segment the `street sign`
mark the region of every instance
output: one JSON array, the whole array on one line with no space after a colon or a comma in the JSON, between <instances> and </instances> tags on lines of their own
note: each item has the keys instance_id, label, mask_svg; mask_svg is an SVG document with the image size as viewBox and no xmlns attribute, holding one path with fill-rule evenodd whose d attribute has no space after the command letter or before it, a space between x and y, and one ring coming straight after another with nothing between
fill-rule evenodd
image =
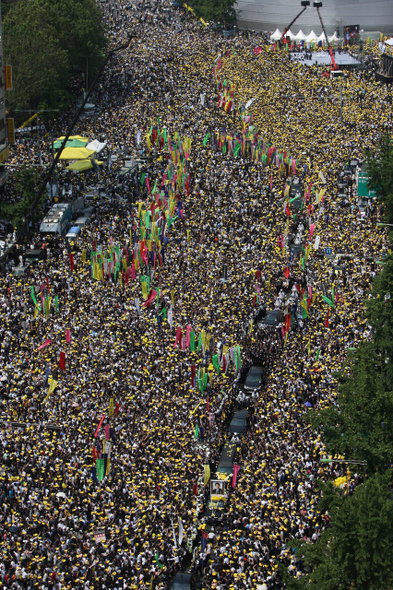
<instances>
[{"instance_id":1,"label":"street sign","mask_svg":"<svg viewBox=\"0 0 393 590\"><path fill-rule=\"evenodd\" d=\"M325 248L325 254L328 256L332 255L332 249L330 248Z\"/></svg>"},{"instance_id":2,"label":"street sign","mask_svg":"<svg viewBox=\"0 0 393 590\"><path fill-rule=\"evenodd\" d=\"M12 76L12 66L10 65L6 65L4 66L5 80L5 89L7 90L11 90L13 89Z\"/></svg>"},{"instance_id":3,"label":"street sign","mask_svg":"<svg viewBox=\"0 0 393 590\"><path fill-rule=\"evenodd\" d=\"M357 188L358 194L359 197L376 198L377 196L375 191L374 190L370 190L368 186L368 181L369 177L368 177L367 173L359 173L358 178Z\"/></svg>"}]
</instances>

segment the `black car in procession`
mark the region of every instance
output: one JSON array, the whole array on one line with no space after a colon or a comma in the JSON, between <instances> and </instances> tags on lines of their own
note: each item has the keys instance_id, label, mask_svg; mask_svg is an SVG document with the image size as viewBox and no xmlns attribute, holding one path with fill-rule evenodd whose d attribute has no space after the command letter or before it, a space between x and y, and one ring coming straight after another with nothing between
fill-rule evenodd
<instances>
[{"instance_id":1,"label":"black car in procession","mask_svg":"<svg viewBox=\"0 0 393 590\"><path fill-rule=\"evenodd\" d=\"M263 382L263 371L262 367L256 366L252 366L249 370L246 377L244 385L244 389L250 392L256 391L262 386Z\"/></svg>"}]
</instances>

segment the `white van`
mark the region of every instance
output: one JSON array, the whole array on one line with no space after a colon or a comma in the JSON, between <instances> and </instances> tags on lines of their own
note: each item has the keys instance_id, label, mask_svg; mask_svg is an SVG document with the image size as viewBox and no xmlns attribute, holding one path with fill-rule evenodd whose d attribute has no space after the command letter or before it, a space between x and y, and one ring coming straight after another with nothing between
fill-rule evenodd
<instances>
[{"instance_id":1,"label":"white van","mask_svg":"<svg viewBox=\"0 0 393 590\"><path fill-rule=\"evenodd\" d=\"M82 217L78 217L74 223L74 225L79 227L82 228L90 221L90 217L84 216L80 216Z\"/></svg>"}]
</instances>

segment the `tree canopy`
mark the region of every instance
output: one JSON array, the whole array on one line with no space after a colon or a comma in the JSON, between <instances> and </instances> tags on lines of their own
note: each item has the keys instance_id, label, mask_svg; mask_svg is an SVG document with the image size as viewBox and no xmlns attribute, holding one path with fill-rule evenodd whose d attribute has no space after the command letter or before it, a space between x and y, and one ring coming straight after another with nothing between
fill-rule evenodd
<instances>
[{"instance_id":1,"label":"tree canopy","mask_svg":"<svg viewBox=\"0 0 393 590\"><path fill-rule=\"evenodd\" d=\"M188 0L187 4L189 4L193 9L198 17L201 17L208 21L216 21L222 23L235 23L237 16L235 5L237 4L237 0Z\"/></svg>"},{"instance_id":2,"label":"tree canopy","mask_svg":"<svg viewBox=\"0 0 393 590\"><path fill-rule=\"evenodd\" d=\"M5 63L12 65L14 90L7 93L7 106L12 110L18 108L23 109L28 108L61 107L67 98L67 90L71 77L85 72L87 58L89 70L93 76L102 61L102 53L106 43L100 9L94 0L21 0L8 4L3 24L4 50Z\"/></svg>"},{"instance_id":3,"label":"tree canopy","mask_svg":"<svg viewBox=\"0 0 393 590\"><path fill-rule=\"evenodd\" d=\"M286 575L288 590L345 590L350 588L354 590L389 590L393 584L393 563L391 557L393 542L393 530L390 523L393 517L393 503L391 495L391 469L381 474L376 474L363 484L358 486L352 495L345 495L333 489L332 485L322 485L323 497L317 508L323 510L328 510L331 518L331 526L325 529L316 544L307 544L302 541L297 543L296 556L312 570L310 575L294 580Z\"/></svg>"},{"instance_id":4,"label":"tree canopy","mask_svg":"<svg viewBox=\"0 0 393 590\"><path fill-rule=\"evenodd\" d=\"M385 207L387 223L393 223L393 141L390 133L385 133L382 137L380 142L375 152L366 151L366 160L369 178L368 183L369 188L375 190L379 199L384 203Z\"/></svg>"},{"instance_id":5,"label":"tree canopy","mask_svg":"<svg viewBox=\"0 0 393 590\"><path fill-rule=\"evenodd\" d=\"M16 172L14 176L16 193L20 198L15 204L6 202L0 202L0 216L9 221L20 230L25 222L26 218L31 210L32 204L36 196L38 186L40 181L40 177L36 169L32 168L24 167ZM37 223L42 217L42 208L44 196L33 210L32 221Z\"/></svg>"}]
</instances>

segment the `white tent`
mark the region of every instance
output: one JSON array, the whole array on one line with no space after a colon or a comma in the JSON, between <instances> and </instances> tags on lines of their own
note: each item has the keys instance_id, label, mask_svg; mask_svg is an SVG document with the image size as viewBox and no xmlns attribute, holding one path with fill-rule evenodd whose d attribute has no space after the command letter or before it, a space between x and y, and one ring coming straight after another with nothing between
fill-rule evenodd
<instances>
[{"instance_id":1,"label":"white tent","mask_svg":"<svg viewBox=\"0 0 393 590\"><path fill-rule=\"evenodd\" d=\"M315 32L312 30L308 36L307 36L305 40L307 43L318 40L317 39L317 36Z\"/></svg>"},{"instance_id":2,"label":"white tent","mask_svg":"<svg viewBox=\"0 0 393 590\"><path fill-rule=\"evenodd\" d=\"M393 46L393 37L391 38L386 41L385 42L386 45Z\"/></svg>"},{"instance_id":3,"label":"white tent","mask_svg":"<svg viewBox=\"0 0 393 590\"><path fill-rule=\"evenodd\" d=\"M97 140L92 140L86 147L86 148L92 150L97 153L101 152L106 146L107 145L106 143L102 143Z\"/></svg>"},{"instance_id":4,"label":"white tent","mask_svg":"<svg viewBox=\"0 0 393 590\"><path fill-rule=\"evenodd\" d=\"M329 43L335 42L339 39L337 35L336 30L332 36L328 36Z\"/></svg>"},{"instance_id":5,"label":"white tent","mask_svg":"<svg viewBox=\"0 0 393 590\"><path fill-rule=\"evenodd\" d=\"M323 42L325 41L326 43L326 38L324 32L322 32L322 34L318 37L317 38L317 42L321 41Z\"/></svg>"},{"instance_id":6,"label":"white tent","mask_svg":"<svg viewBox=\"0 0 393 590\"><path fill-rule=\"evenodd\" d=\"M298 41L302 41L306 39L306 35L301 31L303 30L299 30L299 31L295 36L293 39L293 40Z\"/></svg>"},{"instance_id":7,"label":"white tent","mask_svg":"<svg viewBox=\"0 0 393 590\"><path fill-rule=\"evenodd\" d=\"M277 27L276 31L270 36L271 41L272 40L277 40L281 39L282 35L282 34Z\"/></svg>"},{"instance_id":8,"label":"white tent","mask_svg":"<svg viewBox=\"0 0 393 590\"><path fill-rule=\"evenodd\" d=\"M292 41L294 39L294 35L291 31L290 29L285 35L285 37L289 37Z\"/></svg>"}]
</instances>

